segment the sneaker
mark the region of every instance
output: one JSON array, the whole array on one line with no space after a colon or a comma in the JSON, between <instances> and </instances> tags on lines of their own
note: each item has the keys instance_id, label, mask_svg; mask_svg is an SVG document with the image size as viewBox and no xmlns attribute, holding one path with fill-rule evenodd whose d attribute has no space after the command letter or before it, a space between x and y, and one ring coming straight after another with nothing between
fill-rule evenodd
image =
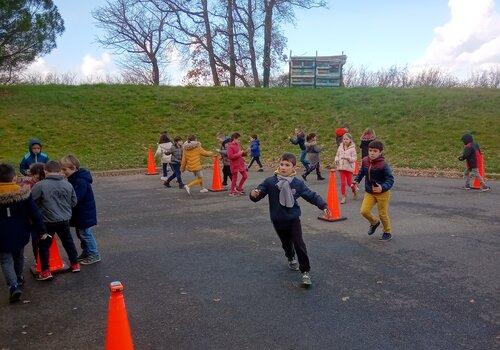
<instances>
[{"instance_id":1,"label":"sneaker","mask_svg":"<svg viewBox=\"0 0 500 350\"><path fill-rule=\"evenodd\" d=\"M45 271L41 271L37 276L36 279L41 281L46 280L51 280L53 277L50 271L51 270L43 270Z\"/></svg>"},{"instance_id":2,"label":"sneaker","mask_svg":"<svg viewBox=\"0 0 500 350\"><path fill-rule=\"evenodd\" d=\"M318 175L317 180L325 180L325 178L321 176L319 176Z\"/></svg>"},{"instance_id":3,"label":"sneaker","mask_svg":"<svg viewBox=\"0 0 500 350\"><path fill-rule=\"evenodd\" d=\"M305 272L303 273L302 274L302 285L305 287L310 287L312 283L311 280L309 273L310 272Z\"/></svg>"},{"instance_id":4,"label":"sneaker","mask_svg":"<svg viewBox=\"0 0 500 350\"><path fill-rule=\"evenodd\" d=\"M188 194L189 195L191 195L190 189L188 185L184 185L184 188Z\"/></svg>"},{"instance_id":5,"label":"sneaker","mask_svg":"<svg viewBox=\"0 0 500 350\"><path fill-rule=\"evenodd\" d=\"M223 182L222 181L222 186L226 187L227 185L228 187L228 184Z\"/></svg>"},{"instance_id":6,"label":"sneaker","mask_svg":"<svg viewBox=\"0 0 500 350\"><path fill-rule=\"evenodd\" d=\"M379 240L384 241L388 241L392 239L392 237L391 233L384 232L382 236L379 239Z\"/></svg>"},{"instance_id":7,"label":"sneaker","mask_svg":"<svg viewBox=\"0 0 500 350\"><path fill-rule=\"evenodd\" d=\"M342 197L340 203L341 204L345 204L346 202L346 198L344 197Z\"/></svg>"},{"instance_id":8,"label":"sneaker","mask_svg":"<svg viewBox=\"0 0 500 350\"><path fill-rule=\"evenodd\" d=\"M184 186L186 185L182 184L179 184L179 189L184 189Z\"/></svg>"},{"instance_id":9,"label":"sneaker","mask_svg":"<svg viewBox=\"0 0 500 350\"><path fill-rule=\"evenodd\" d=\"M71 264L70 268L72 273L80 272L80 265L78 262L76 263Z\"/></svg>"},{"instance_id":10,"label":"sneaker","mask_svg":"<svg viewBox=\"0 0 500 350\"><path fill-rule=\"evenodd\" d=\"M10 292L9 301L10 303L14 303L20 301L22 295L22 291L20 287L20 286L17 285L15 286L10 287Z\"/></svg>"},{"instance_id":11,"label":"sneaker","mask_svg":"<svg viewBox=\"0 0 500 350\"><path fill-rule=\"evenodd\" d=\"M485 188L481 188L482 193L483 192L486 192L491 190L491 187L487 186L483 187Z\"/></svg>"},{"instance_id":12,"label":"sneaker","mask_svg":"<svg viewBox=\"0 0 500 350\"><path fill-rule=\"evenodd\" d=\"M89 255L82 253L77 257L77 261L80 262L83 260L84 260L89 257L87 256Z\"/></svg>"},{"instance_id":13,"label":"sneaker","mask_svg":"<svg viewBox=\"0 0 500 350\"><path fill-rule=\"evenodd\" d=\"M229 195L230 197L234 197L238 196L238 194L234 192L230 192Z\"/></svg>"},{"instance_id":14,"label":"sneaker","mask_svg":"<svg viewBox=\"0 0 500 350\"><path fill-rule=\"evenodd\" d=\"M172 186L168 183L170 182L165 181L167 182L164 182L164 186L167 188L171 188Z\"/></svg>"},{"instance_id":15,"label":"sneaker","mask_svg":"<svg viewBox=\"0 0 500 350\"><path fill-rule=\"evenodd\" d=\"M295 257L291 260L288 260L288 266L290 270L299 271L299 264Z\"/></svg>"},{"instance_id":16,"label":"sneaker","mask_svg":"<svg viewBox=\"0 0 500 350\"><path fill-rule=\"evenodd\" d=\"M307 176L304 174L301 175L304 181L307 181Z\"/></svg>"},{"instance_id":17,"label":"sneaker","mask_svg":"<svg viewBox=\"0 0 500 350\"><path fill-rule=\"evenodd\" d=\"M85 265L90 265L101 261L101 259L99 255L94 255L96 256L90 256L80 262L80 264Z\"/></svg>"},{"instance_id":18,"label":"sneaker","mask_svg":"<svg viewBox=\"0 0 500 350\"><path fill-rule=\"evenodd\" d=\"M200 191L200 193L205 193L209 192L209 190L205 188L202 188Z\"/></svg>"},{"instance_id":19,"label":"sneaker","mask_svg":"<svg viewBox=\"0 0 500 350\"><path fill-rule=\"evenodd\" d=\"M265 171L261 168L259 168L258 172L262 172Z\"/></svg>"},{"instance_id":20,"label":"sneaker","mask_svg":"<svg viewBox=\"0 0 500 350\"><path fill-rule=\"evenodd\" d=\"M463 189L466 190L471 190L471 187L469 186L464 186Z\"/></svg>"},{"instance_id":21,"label":"sneaker","mask_svg":"<svg viewBox=\"0 0 500 350\"><path fill-rule=\"evenodd\" d=\"M368 231L368 235L372 235L376 230L380 224L380 222L379 220L376 224L372 225L370 225L370 227Z\"/></svg>"},{"instance_id":22,"label":"sneaker","mask_svg":"<svg viewBox=\"0 0 500 350\"><path fill-rule=\"evenodd\" d=\"M245 195L245 191L243 190L236 190L236 194L239 195Z\"/></svg>"},{"instance_id":23,"label":"sneaker","mask_svg":"<svg viewBox=\"0 0 500 350\"><path fill-rule=\"evenodd\" d=\"M162 176L161 178L160 176L160 180L163 181L165 181L169 178L167 177Z\"/></svg>"}]
</instances>

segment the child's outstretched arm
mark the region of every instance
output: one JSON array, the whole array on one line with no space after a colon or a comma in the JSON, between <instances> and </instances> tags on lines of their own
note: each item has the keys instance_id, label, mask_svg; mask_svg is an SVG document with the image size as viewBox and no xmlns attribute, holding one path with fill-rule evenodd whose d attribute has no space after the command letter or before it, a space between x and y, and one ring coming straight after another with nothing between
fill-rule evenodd
<instances>
[{"instance_id":1,"label":"child's outstretched arm","mask_svg":"<svg viewBox=\"0 0 500 350\"><path fill-rule=\"evenodd\" d=\"M304 184L302 184L302 187L300 191L300 196L306 200L308 202L316 206L320 209L323 210L327 208L327 204L320 195L310 189Z\"/></svg>"},{"instance_id":2,"label":"child's outstretched arm","mask_svg":"<svg viewBox=\"0 0 500 350\"><path fill-rule=\"evenodd\" d=\"M268 182L266 179L265 181L258 185L257 188L253 189L250 193L249 197L251 201L256 202L260 201L262 199L267 195L268 191Z\"/></svg>"},{"instance_id":3,"label":"child's outstretched arm","mask_svg":"<svg viewBox=\"0 0 500 350\"><path fill-rule=\"evenodd\" d=\"M211 157L215 154L213 152L209 151L206 150L201 147L200 146L201 150L201 155L207 157Z\"/></svg>"}]
</instances>

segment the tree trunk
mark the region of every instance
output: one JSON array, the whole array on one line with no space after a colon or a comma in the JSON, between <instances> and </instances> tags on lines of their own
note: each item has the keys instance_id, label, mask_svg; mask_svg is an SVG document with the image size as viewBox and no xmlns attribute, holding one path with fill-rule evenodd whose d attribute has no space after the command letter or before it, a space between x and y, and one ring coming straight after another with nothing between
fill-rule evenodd
<instances>
[{"instance_id":1,"label":"tree trunk","mask_svg":"<svg viewBox=\"0 0 500 350\"><path fill-rule=\"evenodd\" d=\"M270 78L271 58L272 29L273 21L273 11L275 3L275 0L265 0L265 8L264 31L264 40L263 63L263 87L269 87Z\"/></svg>"},{"instance_id":2,"label":"tree trunk","mask_svg":"<svg viewBox=\"0 0 500 350\"><path fill-rule=\"evenodd\" d=\"M149 59L151 59L152 71L152 81L154 85L159 85L160 81L159 71L158 62L155 56L154 55Z\"/></svg>"},{"instance_id":3,"label":"tree trunk","mask_svg":"<svg viewBox=\"0 0 500 350\"><path fill-rule=\"evenodd\" d=\"M248 0L247 4L248 18L247 26L248 30L249 53L250 55L252 72L253 76L254 86L257 87L261 87L259 75L257 67L257 60L255 50L255 45L254 41L255 33L255 25L253 19L253 7L252 0Z\"/></svg>"},{"instance_id":4,"label":"tree trunk","mask_svg":"<svg viewBox=\"0 0 500 350\"><path fill-rule=\"evenodd\" d=\"M229 85L234 87L236 84L236 65L235 54L234 33L234 29L233 6L233 0L227 0L227 26L229 50L229 65L230 81Z\"/></svg>"},{"instance_id":5,"label":"tree trunk","mask_svg":"<svg viewBox=\"0 0 500 350\"><path fill-rule=\"evenodd\" d=\"M208 11L208 7L207 0L201 0L202 5L203 9L203 16L205 28L206 42L207 51L209 59L209 62L213 80L214 86L220 86L220 80L217 72L216 61L214 55L214 50L213 46L211 29L209 16Z\"/></svg>"}]
</instances>

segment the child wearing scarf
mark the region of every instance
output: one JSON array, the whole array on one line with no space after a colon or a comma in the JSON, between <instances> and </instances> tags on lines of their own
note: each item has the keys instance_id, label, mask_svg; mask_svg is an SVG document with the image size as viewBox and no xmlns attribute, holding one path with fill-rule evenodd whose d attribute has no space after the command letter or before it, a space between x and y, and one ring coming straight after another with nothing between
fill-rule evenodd
<instances>
[{"instance_id":1,"label":"child wearing scarf","mask_svg":"<svg viewBox=\"0 0 500 350\"><path fill-rule=\"evenodd\" d=\"M329 212L327 205L320 195L309 189L303 181L295 178L296 157L292 154L286 153L281 157L279 166L274 175L266 179L255 189L250 192L250 199L254 202L258 202L268 194L271 221L281 241L288 263L289 268L293 270L299 270L302 274L302 285L308 288L311 284L309 258L308 258L306 246L302 237L302 231L300 218L301 212L297 200L300 196L329 215ZM297 253L298 262L295 257L295 253Z\"/></svg>"}]
</instances>

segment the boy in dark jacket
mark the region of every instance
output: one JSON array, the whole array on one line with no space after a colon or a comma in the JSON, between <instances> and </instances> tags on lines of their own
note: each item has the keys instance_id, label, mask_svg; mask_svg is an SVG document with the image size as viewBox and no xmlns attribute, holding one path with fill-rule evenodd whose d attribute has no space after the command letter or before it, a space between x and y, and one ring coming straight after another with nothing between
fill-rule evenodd
<instances>
[{"instance_id":1,"label":"boy in dark jacket","mask_svg":"<svg viewBox=\"0 0 500 350\"><path fill-rule=\"evenodd\" d=\"M46 153L41 152L42 148L42 144L40 140L34 138L29 140L28 145L28 152L23 158L20 164L20 171L22 175L27 176L30 165L34 163L47 163L49 159Z\"/></svg>"},{"instance_id":2,"label":"boy in dark jacket","mask_svg":"<svg viewBox=\"0 0 500 350\"><path fill-rule=\"evenodd\" d=\"M261 156L260 147L260 142L256 134L251 135L250 146L250 151L252 159L251 159L250 163L247 168L247 170L249 170L254 162L254 161L259 165L259 169L258 172L263 172L263 167L260 160L260 154Z\"/></svg>"},{"instance_id":3,"label":"boy in dark jacket","mask_svg":"<svg viewBox=\"0 0 500 350\"><path fill-rule=\"evenodd\" d=\"M473 136L470 134L464 134L461 139L464 143L464 147L462 155L458 159L461 161L466 161L466 169L464 175L466 181L464 189L467 190L471 189L471 178L476 178L479 180L482 191L489 191L491 188L485 184L484 180L479 173L478 164L479 157L482 157L481 151L479 145L473 141Z\"/></svg>"},{"instance_id":4,"label":"boy in dark jacket","mask_svg":"<svg viewBox=\"0 0 500 350\"><path fill-rule=\"evenodd\" d=\"M10 302L15 302L20 300L22 293L21 287L24 282L23 276L24 248L29 241L31 231L34 230L42 237L46 232L42 217L38 209L31 196L29 186L20 186L14 182L15 174L15 170L11 165L5 164L0 164L0 265L10 291Z\"/></svg>"},{"instance_id":5,"label":"boy in dark jacket","mask_svg":"<svg viewBox=\"0 0 500 350\"><path fill-rule=\"evenodd\" d=\"M384 230L383 234L379 240L386 241L392 239L390 219L388 210L391 195L390 190L394 183L394 179L391 169L385 160L382 154L383 148L382 142L376 140L369 143L369 156L362 159L362 165L359 173L355 180L354 184L358 184L365 176L365 195L362 203L360 212L370 223L370 227L367 234L371 236L382 222ZM377 204L378 211L380 220L377 220L371 212L372 208Z\"/></svg>"},{"instance_id":6,"label":"boy in dark jacket","mask_svg":"<svg viewBox=\"0 0 500 350\"><path fill-rule=\"evenodd\" d=\"M305 144L305 134L303 130L296 128L294 132L294 135L290 137L290 142L295 145L298 145L301 151L300 156L300 160L306 171L309 169L309 163L307 160L307 152Z\"/></svg>"},{"instance_id":7,"label":"boy in dark jacket","mask_svg":"<svg viewBox=\"0 0 500 350\"><path fill-rule=\"evenodd\" d=\"M292 154L286 153L281 156L280 164L274 175L266 179L255 189L251 191L250 198L254 203L268 195L271 221L280 239L287 258L289 268L293 270L300 270L302 274L302 284L307 287L311 285L311 279L309 274L310 268L309 260L305 244L302 237L302 231L300 219L301 211L296 199L301 197L325 212L325 214L330 215L327 205L321 196L309 189L303 181L294 177L296 174L296 157ZM298 257L298 263L295 257L295 251Z\"/></svg>"},{"instance_id":8,"label":"boy in dark jacket","mask_svg":"<svg viewBox=\"0 0 500 350\"><path fill-rule=\"evenodd\" d=\"M181 165L183 148L182 147L183 141L181 137L175 137L173 146L164 154L171 155L171 161L170 166L173 172L173 174L166 180L165 185L167 188L171 187L170 183L175 177L178 183L179 189L184 189L184 184L182 180L182 177L180 169Z\"/></svg>"},{"instance_id":9,"label":"boy in dark jacket","mask_svg":"<svg viewBox=\"0 0 500 350\"><path fill-rule=\"evenodd\" d=\"M92 184L93 180L91 174L87 169L81 168L79 160L73 155L67 155L61 159L62 171L67 178L69 182L73 187L77 198L77 204L73 208L70 222L70 226L75 227L77 236L81 243L82 252L77 260L83 265L89 265L101 261L101 258L98 250L96 241L92 232L92 227L97 224L96 206L92 188Z\"/></svg>"},{"instance_id":10,"label":"boy in dark jacket","mask_svg":"<svg viewBox=\"0 0 500 350\"><path fill-rule=\"evenodd\" d=\"M231 180L231 176L230 161L227 154L227 144L232 141L230 137L226 137L224 133L221 133L217 134L217 140L220 145L219 149L216 148L215 151L219 153L222 159L222 163L223 167L222 166L223 180L222 185L227 187L228 183L228 179Z\"/></svg>"}]
</instances>

